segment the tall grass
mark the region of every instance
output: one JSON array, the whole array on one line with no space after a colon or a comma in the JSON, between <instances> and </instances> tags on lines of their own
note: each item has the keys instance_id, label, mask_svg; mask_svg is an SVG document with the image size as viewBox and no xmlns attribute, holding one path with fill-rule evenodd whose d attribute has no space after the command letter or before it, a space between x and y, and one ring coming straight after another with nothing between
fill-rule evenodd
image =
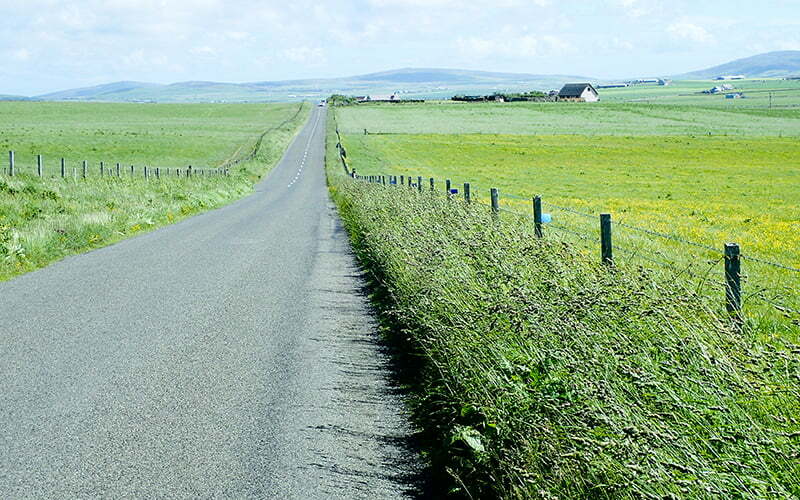
<instances>
[{"instance_id":1,"label":"tall grass","mask_svg":"<svg viewBox=\"0 0 800 500\"><path fill-rule=\"evenodd\" d=\"M800 496L800 347L783 335L766 335L749 324L738 330L712 301L677 282L664 281L641 267L609 269L565 243L552 238L536 239L530 225L516 218L494 218L486 207L399 187L391 188L348 180L331 160L330 187L359 258L374 279L376 301L391 337L416 361L414 411L436 470L448 472L455 492L474 498L764 498Z\"/></svg>"}]
</instances>

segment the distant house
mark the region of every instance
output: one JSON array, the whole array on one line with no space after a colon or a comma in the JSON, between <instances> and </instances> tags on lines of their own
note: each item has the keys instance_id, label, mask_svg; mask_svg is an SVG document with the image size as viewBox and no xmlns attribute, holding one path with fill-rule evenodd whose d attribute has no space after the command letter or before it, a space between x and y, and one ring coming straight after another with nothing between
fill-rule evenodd
<instances>
[{"instance_id":1,"label":"distant house","mask_svg":"<svg viewBox=\"0 0 800 500\"><path fill-rule=\"evenodd\" d=\"M741 80L745 79L745 75L723 75L715 78L715 80L721 81L732 80Z\"/></svg>"},{"instance_id":2,"label":"distant house","mask_svg":"<svg viewBox=\"0 0 800 500\"><path fill-rule=\"evenodd\" d=\"M602 89L621 88L625 88L629 86L629 84L627 83L610 83L612 84L608 84L598 85L595 87L598 89Z\"/></svg>"},{"instance_id":3,"label":"distant house","mask_svg":"<svg viewBox=\"0 0 800 500\"><path fill-rule=\"evenodd\" d=\"M560 91L558 95L558 101L584 102L595 102L599 101L599 93L591 83L570 83L565 85Z\"/></svg>"}]
</instances>

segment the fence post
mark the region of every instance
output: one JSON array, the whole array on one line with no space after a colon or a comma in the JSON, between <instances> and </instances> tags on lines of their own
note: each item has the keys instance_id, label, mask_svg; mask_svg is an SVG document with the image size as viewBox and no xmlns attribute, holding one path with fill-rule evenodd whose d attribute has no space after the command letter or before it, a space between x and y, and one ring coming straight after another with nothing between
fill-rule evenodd
<instances>
[{"instance_id":1,"label":"fence post","mask_svg":"<svg viewBox=\"0 0 800 500\"><path fill-rule=\"evenodd\" d=\"M401 185L405 185L405 176L401 175L400 178L400 183Z\"/></svg>"},{"instance_id":2,"label":"fence post","mask_svg":"<svg viewBox=\"0 0 800 500\"><path fill-rule=\"evenodd\" d=\"M160 179L160 168L158 167L156 167L155 171L155 175L157 179Z\"/></svg>"},{"instance_id":3,"label":"fence post","mask_svg":"<svg viewBox=\"0 0 800 500\"><path fill-rule=\"evenodd\" d=\"M43 175L43 159L41 154L37 154L37 173L38 177L42 177Z\"/></svg>"},{"instance_id":4,"label":"fence post","mask_svg":"<svg viewBox=\"0 0 800 500\"><path fill-rule=\"evenodd\" d=\"M534 225L535 223L535 235L538 239L543 237L542 222L542 218L541 197L537 195L533 199Z\"/></svg>"},{"instance_id":5,"label":"fence post","mask_svg":"<svg viewBox=\"0 0 800 500\"><path fill-rule=\"evenodd\" d=\"M120 163L116 163L116 176L119 177L120 177L121 173L121 167Z\"/></svg>"},{"instance_id":6,"label":"fence post","mask_svg":"<svg viewBox=\"0 0 800 500\"><path fill-rule=\"evenodd\" d=\"M104 176L104 163L102 160L100 163L100 173L101 177Z\"/></svg>"},{"instance_id":7,"label":"fence post","mask_svg":"<svg viewBox=\"0 0 800 500\"><path fill-rule=\"evenodd\" d=\"M491 188L490 192L491 196L491 205L492 213L496 216L499 212L499 192L497 188Z\"/></svg>"},{"instance_id":8,"label":"fence post","mask_svg":"<svg viewBox=\"0 0 800 500\"><path fill-rule=\"evenodd\" d=\"M450 179L446 179L445 183L445 187L446 193L449 197L451 193L451 181Z\"/></svg>"},{"instance_id":9,"label":"fence post","mask_svg":"<svg viewBox=\"0 0 800 500\"><path fill-rule=\"evenodd\" d=\"M14 151L9 151L9 175L13 177L15 173L15 156Z\"/></svg>"},{"instance_id":10,"label":"fence post","mask_svg":"<svg viewBox=\"0 0 800 500\"><path fill-rule=\"evenodd\" d=\"M85 159L83 162L82 160L82 178L85 179L86 179L87 175L88 163Z\"/></svg>"},{"instance_id":11,"label":"fence post","mask_svg":"<svg viewBox=\"0 0 800 500\"><path fill-rule=\"evenodd\" d=\"M143 174L145 179L149 178L148 177L148 168L145 164L145 166L143 166Z\"/></svg>"},{"instance_id":12,"label":"fence post","mask_svg":"<svg viewBox=\"0 0 800 500\"><path fill-rule=\"evenodd\" d=\"M466 182L464 184L464 198L466 203L470 203L471 202L470 183Z\"/></svg>"},{"instance_id":13,"label":"fence post","mask_svg":"<svg viewBox=\"0 0 800 500\"><path fill-rule=\"evenodd\" d=\"M64 157L63 159L62 157L60 162L61 172L61 177L64 178L66 177L66 165Z\"/></svg>"},{"instance_id":14,"label":"fence post","mask_svg":"<svg viewBox=\"0 0 800 500\"><path fill-rule=\"evenodd\" d=\"M740 315L742 307L741 300L741 268L740 248L738 244L734 243L727 243L724 250L725 260L726 299L726 309L730 314Z\"/></svg>"},{"instance_id":15,"label":"fence post","mask_svg":"<svg viewBox=\"0 0 800 500\"><path fill-rule=\"evenodd\" d=\"M131 165L130 168L130 173L131 177L133 177L135 172L135 168L134 165Z\"/></svg>"},{"instance_id":16,"label":"fence post","mask_svg":"<svg viewBox=\"0 0 800 500\"><path fill-rule=\"evenodd\" d=\"M605 213L600 215L601 243L601 260L603 264L609 265L613 264L612 226L611 214Z\"/></svg>"},{"instance_id":17,"label":"fence post","mask_svg":"<svg viewBox=\"0 0 800 500\"><path fill-rule=\"evenodd\" d=\"M422 180L423 180L422 176L418 176L417 178L417 182L418 192L422 192Z\"/></svg>"},{"instance_id":18,"label":"fence post","mask_svg":"<svg viewBox=\"0 0 800 500\"><path fill-rule=\"evenodd\" d=\"M429 180L430 184L430 190L433 191L435 190L435 183L434 178L431 177Z\"/></svg>"}]
</instances>

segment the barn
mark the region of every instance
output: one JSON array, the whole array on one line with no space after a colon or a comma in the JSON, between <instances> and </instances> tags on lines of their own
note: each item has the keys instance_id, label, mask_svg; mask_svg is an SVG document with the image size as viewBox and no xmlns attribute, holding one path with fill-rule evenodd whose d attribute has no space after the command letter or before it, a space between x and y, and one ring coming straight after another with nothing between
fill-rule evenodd
<instances>
[{"instance_id":1,"label":"barn","mask_svg":"<svg viewBox=\"0 0 800 500\"><path fill-rule=\"evenodd\" d=\"M592 84L588 83L570 83L564 85L558 95L559 101L586 102L596 102L600 100L598 92Z\"/></svg>"}]
</instances>

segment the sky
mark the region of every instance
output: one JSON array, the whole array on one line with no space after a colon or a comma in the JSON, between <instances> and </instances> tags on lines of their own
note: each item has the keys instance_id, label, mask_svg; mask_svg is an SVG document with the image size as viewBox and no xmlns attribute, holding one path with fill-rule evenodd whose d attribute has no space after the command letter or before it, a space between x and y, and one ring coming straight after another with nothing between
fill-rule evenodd
<instances>
[{"instance_id":1,"label":"sky","mask_svg":"<svg viewBox=\"0 0 800 500\"><path fill-rule=\"evenodd\" d=\"M407 67L447 68L611 78L680 74L772 50L800 50L800 0L495 0L342 0L334 2L303 0L0 0L0 94L31 95L122 80L168 83L193 80L243 82L348 76Z\"/></svg>"}]
</instances>

